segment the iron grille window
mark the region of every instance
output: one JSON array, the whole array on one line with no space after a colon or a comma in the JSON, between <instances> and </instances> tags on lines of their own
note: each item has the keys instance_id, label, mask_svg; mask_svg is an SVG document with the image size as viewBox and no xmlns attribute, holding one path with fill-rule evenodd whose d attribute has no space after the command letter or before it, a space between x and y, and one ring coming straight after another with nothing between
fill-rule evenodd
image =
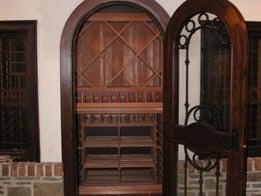
<instances>
[{"instance_id":1,"label":"iron grille window","mask_svg":"<svg viewBox=\"0 0 261 196\"><path fill-rule=\"evenodd\" d=\"M0 155L11 155L15 160L32 161L39 161L39 138L37 90L37 72L36 49L36 21L13 21L11 22L0 22Z\"/></svg>"},{"instance_id":2,"label":"iron grille window","mask_svg":"<svg viewBox=\"0 0 261 196\"><path fill-rule=\"evenodd\" d=\"M224 25L220 22L216 22L216 25L220 25L218 30L214 30L211 28L202 28L201 33L201 97L201 104L209 107L210 111L214 114L215 118L213 119L211 123L216 126L219 130L227 132L228 130L229 116L228 112L229 108L230 78L230 73L231 49L229 39ZM206 114L202 113L200 114L204 116Z\"/></svg>"},{"instance_id":3,"label":"iron grille window","mask_svg":"<svg viewBox=\"0 0 261 196\"><path fill-rule=\"evenodd\" d=\"M249 92L248 97L248 118L247 122L248 144L248 156L261 156L261 22L247 22L249 35L249 68L248 72L249 76L248 88ZM209 73L210 64L213 66L212 69L218 68L217 64L226 64L230 57L215 52L220 47L212 45L213 36L210 36L207 31L202 31L203 38L202 40L203 62L203 73L202 71L203 80L206 76L206 73ZM211 89L207 86L203 86L201 90L201 99L204 104L211 104L216 103L219 97L218 95L223 95L221 100L226 100L220 105L224 106L224 114L226 114L227 107L226 94L228 94L228 87L224 79L220 89L224 92L219 93L219 90L212 84L216 84L215 79L220 78L215 75L219 75L223 77L230 75L223 72L219 72L215 70L210 76L208 84L211 84ZM227 119L221 116L220 123L226 126L227 122L223 122L222 119ZM215 96L212 91L219 94ZM214 53L210 53L213 49ZM213 58L217 56L219 59Z\"/></svg>"},{"instance_id":4,"label":"iron grille window","mask_svg":"<svg viewBox=\"0 0 261 196\"><path fill-rule=\"evenodd\" d=\"M248 140L248 156L261 156L261 22L248 22L249 40L249 55L250 59L249 64L249 87L248 110L248 120L247 124Z\"/></svg>"}]
</instances>

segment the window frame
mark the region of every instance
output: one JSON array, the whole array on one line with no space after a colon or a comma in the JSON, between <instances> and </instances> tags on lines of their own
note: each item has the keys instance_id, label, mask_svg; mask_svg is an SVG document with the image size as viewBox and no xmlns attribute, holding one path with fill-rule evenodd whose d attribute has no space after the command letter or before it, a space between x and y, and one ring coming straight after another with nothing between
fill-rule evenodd
<instances>
[{"instance_id":1,"label":"window frame","mask_svg":"<svg viewBox=\"0 0 261 196\"><path fill-rule=\"evenodd\" d=\"M251 96L250 92L253 87L252 88L251 77L253 77L251 72L254 66L258 67L258 65L255 65L252 58L253 58L252 52L254 52L250 49L252 48L251 42L252 44L252 40L258 39L261 40L261 22L253 21L246 21L248 33L249 40L249 65L250 65L248 69L248 86L249 90L248 95L248 101L247 106L246 106L248 110L246 122L247 126L246 125L247 133L248 147L247 152L247 156L250 157L257 157L261 155L261 144L250 144L252 143L250 139L250 131L249 127L250 127L252 122L251 121L250 116L251 118ZM257 78L257 80L261 80L261 78ZM257 131L256 129L254 133L258 132ZM204 63L203 68L205 65ZM201 34L204 35L204 34L205 33Z\"/></svg>"},{"instance_id":2,"label":"window frame","mask_svg":"<svg viewBox=\"0 0 261 196\"><path fill-rule=\"evenodd\" d=\"M247 21L247 26L249 37L250 42L251 44L251 40L255 38L259 38L261 41L261 22L253 21ZM247 156L250 157L256 157L261 155L261 145L250 145L249 136L249 135L247 136L248 140L248 147ZM251 90L251 81L250 83L251 75L251 67L250 65L249 67L248 73L249 75L249 90ZM250 44L249 53L249 63L251 66L252 61L251 57L252 52L251 50L251 46ZM248 111L247 127L247 128L249 127L249 123L251 123L249 117L250 113L249 113L250 111ZM249 110L250 106L250 102L249 101L247 106ZM249 130L247 130L248 135L249 134ZM257 78L260 80L261 80L261 78ZM249 98L250 100L250 95Z\"/></svg>"},{"instance_id":3,"label":"window frame","mask_svg":"<svg viewBox=\"0 0 261 196\"><path fill-rule=\"evenodd\" d=\"M17 33L21 32L26 33L26 49L25 47L26 54L25 54L27 74L27 80L30 81L26 83L26 91L27 99L31 101L26 103L27 113L28 138L28 147L25 153L18 154L12 150L4 151L0 151L0 155L9 155L12 157L17 157L13 160L18 161L29 161L40 162L40 153L39 130L39 123L38 100L38 88L37 55L37 20L28 20L26 21L0 21L0 33L6 34L11 33ZM18 159L17 156L21 156Z\"/></svg>"}]
</instances>

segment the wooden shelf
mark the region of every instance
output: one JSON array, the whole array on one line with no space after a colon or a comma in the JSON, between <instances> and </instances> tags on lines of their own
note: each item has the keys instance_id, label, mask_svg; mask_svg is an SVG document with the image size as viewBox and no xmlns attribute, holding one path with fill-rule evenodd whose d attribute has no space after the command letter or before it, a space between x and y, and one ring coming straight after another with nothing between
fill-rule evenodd
<instances>
[{"instance_id":1,"label":"wooden shelf","mask_svg":"<svg viewBox=\"0 0 261 196\"><path fill-rule=\"evenodd\" d=\"M114 169L108 170L109 169L97 170L92 170L94 169L86 171L88 172L86 180L84 185L88 186L99 185L118 185L119 183L119 174L118 169Z\"/></svg>"},{"instance_id":2,"label":"wooden shelf","mask_svg":"<svg viewBox=\"0 0 261 196\"><path fill-rule=\"evenodd\" d=\"M117 194L115 195L122 194L140 194L144 193L149 194L160 194L162 191L162 186L160 185L127 185L125 186L80 186L79 189L79 194L82 195L101 195L106 194L104 195L111 194Z\"/></svg>"},{"instance_id":3,"label":"wooden shelf","mask_svg":"<svg viewBox=\"0 0 261 196\"><path fill-rule=\"evenodd\" d=\"M155 145L155 143L154 143L152 138L149 136L122 136L120 140L120 147L154 147Z\"/></svg>"},{"instance_id":4,"label":"wooden shelf","mask_svg":"<svg viewBox=\"0 0 261 196\"><path fill-rule=\"evenodd\" d=\"M152 156L149 154L121 154L120 163L120 167L123 168L151 168L155 167L155 165L153 161Z\"/></svg>"},{"instance_id":5,"label":"wooden shelf","mask_svg":"<svg viewBox=\"0 0 261 196\"><path fill-rule=\"evenodd\" d=\"M90 113L94 114L97 113L123 113L121 112L128 113L135 113L139 112L152 113L161 113L162 111L162 107L163 107L162 103L108 103L89 103L91 104L85 103L77 103L76 110L77 108L77 113L85 113L83 114Z\"/></svg>"},{"instance_id":6,"label":"wooden shelf","mask_svg":"<svg viewBox=\"0 0 261 196\"><path fill-rule=\"evenodd\" d=\"M149 154L121 154L120 160L119 162L118 155L102 155L98 154L100 155L87 155L86 161L84 167L87 168L119 168L117 167L124 168L154 168L155 166L152 156Z\"/></svg>"},{"instance_id":7,"label":"wooden shelf","mask_svg":"<svg viewBox=\"0 0 261 196\"><path fill-rule=\"evenodd\" d=\"M154 177L152 174L151 169L124 169L120 171L121 170L115 169L90 169L89 171L88 169L88 174L84 185L88 186L99 185L125 185L142 184L146 185L147 184L153 184L154 182Z\"/></svg>"},{"instance_id":8,"label":"wooden shelf","mask_svg":"<svg viewBox=\"0 0 261 196\"><path fill-rule=\"evenodd\" d=\"M119 137L117 136L88 136L86 140L84 146L86 148L90 148L94 147L92 148L99 147L118 147L119 145Z\"/></svg>"},{"instance_id":9,"label":"wooden shelf","mask_svg":"<svg viewBox=\"0 0 261 196\"><path fill-rule=\"evenodd\" d=\"M86 168L117 168L119 167L118 160L118 155L111 154L109 155L92 155L88 154L86 158L86 160L84 166Z\"/></svg>"},{"instance_id":10,"label":"wooden shelf","mask_svg":"<svg viewBox=\"0 0 261 196\"><path fill-rule=\"evenodd\" d=\"M124 147L154 147L155 145L154 141L153 140L150 136L120 136L122 137L114 136L91 136L87 137L84 145L81 149L88 148L92 148L111 147L119 147L117 148Z\"/></svg>"},{"instance_id":11,"label":"wooden shelf","mask_svg":"<svg viewBox=\"0 0 261 196\"><path fill-rule=\"evenodd\" d=\"M121 184L127 185L136 184L154 184L154 178L152 174L151 169L134 169L128 170L124 169L122 170L121 171Z\"/></svg>"}]
</instances>

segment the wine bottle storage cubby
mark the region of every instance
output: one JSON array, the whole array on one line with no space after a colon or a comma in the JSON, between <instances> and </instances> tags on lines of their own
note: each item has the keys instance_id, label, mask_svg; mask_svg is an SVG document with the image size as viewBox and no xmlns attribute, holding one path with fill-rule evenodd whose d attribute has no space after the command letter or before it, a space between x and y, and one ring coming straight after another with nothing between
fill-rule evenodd
<instances>
[{"instance_id":1,"label":"wine bottle storage cubby","mask_svg":"<svg viewBox=\"0 0 261 196\"><path fill-rule=\"evenodd\" d=\"M162 151L161 132L159 124L161 118L161 114L153 113L139 113L137 114L105 114L106 118L114 119L116 121L108 126L108 120L104 120L104 114L98 114L93 115L85 114L86 115L78 114L79 134L79 145L80 165L81 183L90 185L95 184L95 178L98 185L99 183L99 176L104 173L106 177L104 181L111 179L110 183L117 184L135 183L140 180L139 184L151 182L151 184L156 184L161 181L162 176L160 171L162 167L161 159ZM135 176L138 177L135 182ZM117 181L115 179L117 175ZM128 181L128 175L130 178Z\"/></svg>"}]
</instances>

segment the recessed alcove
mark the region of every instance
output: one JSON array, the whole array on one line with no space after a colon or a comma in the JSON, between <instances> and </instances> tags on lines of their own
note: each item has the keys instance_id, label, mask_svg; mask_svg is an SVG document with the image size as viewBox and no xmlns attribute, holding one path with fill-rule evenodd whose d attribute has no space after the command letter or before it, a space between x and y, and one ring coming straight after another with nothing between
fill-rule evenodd
<instances>
[{"instance_id":1,"label":"recessed alcove","mask_svg":"<svg viewBox=\"0 0 261 196\"><path fill-rule=\"evenodd\" d=\"M72 167L72 161L68 159L68 167L74 168L69 175L74 177L67 180L65 171L65 186L71 182L68 189L77 191L81 195L105 195L109 194L126 195L134 193L138 195L160 195L162 191L163 160L162 155L163 142L162 133L163 73L163 42L165 29L169 18L165 11L156 3L143 1L135 2L123 1L119 3L112 1L102 1L99 3L89 3L88 9L85 10L78 24L74 23L75 31L71 44L73 48L70 52L72 61L71 68L71 81L72 87L71 95L72 107L70 120L73 125L74 146L69 148L72 153L71 158L75 160ZM63 147L64 157L68 157L68 153Z\"/></svg>"}]
</instances>

